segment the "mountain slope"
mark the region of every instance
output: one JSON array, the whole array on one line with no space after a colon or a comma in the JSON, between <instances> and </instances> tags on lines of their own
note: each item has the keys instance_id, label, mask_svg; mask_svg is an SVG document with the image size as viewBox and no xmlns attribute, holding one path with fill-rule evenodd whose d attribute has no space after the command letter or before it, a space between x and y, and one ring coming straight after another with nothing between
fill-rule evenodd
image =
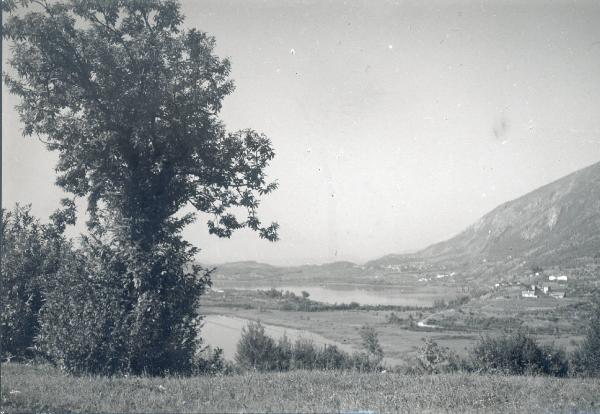
<instances>
[{"instance_id":1,"label":"mountain slope","mask_svg":"<svg viewBox=\"0 0 600 414\"><path fill-rule=\"evenodd\" d=\"M440 272L456 270L460 274L482 280L524 265L567 265L573 261L600 256L600 163L596 163L533 191L517 199L500 205L464 231L451 239L432 245L419 252L411 254L390 254L360 266L347 262L338 262L321 265L312 265L281 267L253 262L242 262L219 265L214 279L238 280L243 279L260 279L277 280L288 283L308 280L358 282L368 280L370 276L383 272Z\"/></svg>"},{"instance_id":2,"label":"mountain slope","mask_svg":"<svg viewBox=\"0 0 600 414\"><path fill-rule=\"evenodd\" d=\"M594 256L600 254L600 163L597 163L542 187L515 200L503 204L484 216L477 222L458 235L446 241L430 246L415 255L435 261L446 260L469 262L484 260L492 262L516 258L522 258L538 264L559 264L577 258Z\"/></svg>"}]
</instances>

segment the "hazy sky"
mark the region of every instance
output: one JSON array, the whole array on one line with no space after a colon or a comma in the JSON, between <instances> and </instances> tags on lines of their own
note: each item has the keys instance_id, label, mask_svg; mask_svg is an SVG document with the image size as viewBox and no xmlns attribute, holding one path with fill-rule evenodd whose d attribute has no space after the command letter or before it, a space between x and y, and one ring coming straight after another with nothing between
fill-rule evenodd
<instances>
[{"instance_id":1,"label":"hazy sky","mask_svg":"<svg viewBox=\"0 0 600 414\"><path fill-rule=\"evenodd\" d=\"M238 260L255 260L278 264L320 263L337 260L365 261L386 254L415 250L455 234L494 207L600 159L600 3L592 1L523 2L449 1L183 1L186 23L216 36L218 55L230 57L237 90L225 100L222 117L231 130L250 127L270 136L277 154L269 173L280 182L280 189L265 199L260 210L262 219L279 221L281 241L272 244L245 230L224 241L208 234L203 216L186 231L186 237L203 249L199 260L214 263ZM22 139L13 99L3 87L3 205L9 208L16 201L33 203L36 214L46 217L57 205L62 192L53 185L55 156L48 153L36 139Z\"/></svg>"}]
</instances>

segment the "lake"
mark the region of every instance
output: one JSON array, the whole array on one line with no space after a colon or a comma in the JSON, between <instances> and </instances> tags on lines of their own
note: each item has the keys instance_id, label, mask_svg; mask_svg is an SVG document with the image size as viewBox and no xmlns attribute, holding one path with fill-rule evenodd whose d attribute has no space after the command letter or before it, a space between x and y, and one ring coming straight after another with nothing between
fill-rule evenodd
<instances>
[{"instance_id":1,"label":"lake","mask_svg":"<svg viewBox=\"0 0 600 414\"><path fill-rule=\"evenodd\" d=\"M341 303L347 304L354 302L364 305L414 306L428 307L433 305L435 300L442 299L448 300L457 296L452 288L445 287L441 289L438 287L425 291L425 289L416 289L411 286L401 288L397 287L373 288L361 287L357 285L341 285L311 286L250 286L246 287L240 286L236 289L267 290L273 288L278 290L289 291L300 296L303 290L310 294L309 299L316 301L330 304Z\"/></svg>"},{"instance_id":2,"label":"lake","mask_svg":"<svg viewBox=\"0 0 600 414\"><path fill-rule=\"evenodd\" d=\"M205 345L209 345L222 348L225 359L233 360L237 349L237 344L241 337L242 330L250 321L242 318L218 315L209 315L204 317L203 322L204 324L201 330L201 335ZM347 352L352 352L355 350L351 346L333 341L312 332L270 325L262 324L265 329L265 334L277 340L285 335L293 342L300 338L312 340L316 345L336 345L341 349Z\"/></svg>"}]
</instances>

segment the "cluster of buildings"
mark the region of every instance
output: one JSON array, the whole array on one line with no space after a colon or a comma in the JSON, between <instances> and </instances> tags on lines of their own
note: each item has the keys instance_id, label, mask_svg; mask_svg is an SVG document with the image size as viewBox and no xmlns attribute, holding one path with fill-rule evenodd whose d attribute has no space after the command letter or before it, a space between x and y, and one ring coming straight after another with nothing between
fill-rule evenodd
<instances>
[{"instance_id":1,"label":"cluster of buildings","mask_svg":"<svg viewBox=\"0 0 600 414\"><path fill-rule=\"evenodd\" d=\"M433 280L434 278L437 279L441 279L449 277L452 277L456 275L456 272L452 272L448 274L438 274L434 277L432 276L428 278L426 277L422 277L417 280L420 282L427 282Z\"/></svg>"},{"instance_id":2,"label":"cluster of buildings","mask_svg":"<svg viewBox=\"0 0 600 414\"><path fill-rule=\"evenodd\" d=\"M549 276L548 280L554 283L546 284L526 284L516 281L502 281L495 284L495 289L506 287L521 287L525 286L527 290L521 290L521 297L526 298L538 298L541 296L546 296L561 299L565 297L564 283L559 282L568 282L568 277L563 275L561 276Z\"/></svg>"},{"instance_id":3,"label":"cluster of buildings","mask_svg":"<svg viewBox=\"0 0 600 414\"><path fill-rule=\"evenodd\" d=\"M537 298L541 295L544 295L556 298L557 299L561 299L565 297L565 291L563 290L557 291L553 290L551 286L547 285L543 285L539 286L535 284L532 284L529 289L521 292L521 296L527 298ZM548 281L567 282L569 277L563 275L564 276L549 276Z\"/></svg>"},{"instance_id":4,"label":"cluster of buildings","mask_svg":"<svg viewBox=\"0 0 600 414\"><path fill-rule=\"evenodd\" d=\"M568 277L566 275L556 276L555 276L552 275L547 278L551 281L568 281Z\"/></svg>"}]
</instances>

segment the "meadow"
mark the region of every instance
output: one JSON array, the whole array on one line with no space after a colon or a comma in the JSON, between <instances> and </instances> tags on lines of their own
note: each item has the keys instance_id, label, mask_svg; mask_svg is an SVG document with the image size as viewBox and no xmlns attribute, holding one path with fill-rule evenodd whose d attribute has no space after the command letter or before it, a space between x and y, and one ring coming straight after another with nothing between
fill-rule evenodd
<instances>
[{"instance_id":1,"label":"meadow","mask_svg":"<svg viewBox=\"0 0 600 414\"><path fill-rule=\"evenodd\" d=\"M249 373L227 376L213 376L177 378L69 376L47 365L29 366L6 362L2 367L2 411L11 413L30 412L182 412L341 412L356 411L393 412L449 412L526 413L598 412L600 408L600 379L561 379L546 377L493 376L463 373L415 376L392 373L360 373L354 372L296 371L284 373Z\"/></svg>"},{"instance_id":2,"label":"meadow","mask_svg":"<svg viewBox=\"0 0 600 414\"><path fill-rule=\"evenodd\" d=\"M462 356L466 356L482 335L497 335L523 327L545 343L552 343L568 351L572 351L582 338L589 309L589 298L583 297L560 300L552 299L525 299L520 297L520 290L508 291L491 291L481 297L471 298L468 302L451 308L439 309L432 307L422 307L389 309L384 307L360 306L354 309L339 309L334 306L320 308L323 303L308 301L274 298L260 291L237 289L222 289L218 292L210 291L202 298L201 309L204 314L229 316L262 322L269 325L313 332L336 342L359 349L360 341L358 331L362 325L374 326L384 351L386 364L390 366L405 365L423 344L423 340L428 338ZM424 320L435 325L436 329L418 327L416 323ZM435 291L430 285L419 289ZM440 292L439 301L448 300ZM407 295L419 295L420 291L416 290Z\"/></svg>"}]
</instances>

